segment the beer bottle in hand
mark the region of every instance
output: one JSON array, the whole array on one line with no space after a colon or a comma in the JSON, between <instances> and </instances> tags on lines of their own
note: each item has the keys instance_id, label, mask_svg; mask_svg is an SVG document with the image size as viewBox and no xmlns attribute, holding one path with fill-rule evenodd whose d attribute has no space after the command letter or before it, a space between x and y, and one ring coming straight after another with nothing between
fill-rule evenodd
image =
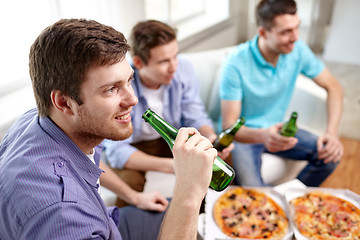
<instances>
[{"instance_id":1,"label":"beer bottle in hand","mask_svg":"<svg viewBox=\"0 0 360 240\"><path fill-rule=\"evenodd\" d=\"M221 151L225 148L229 146L232 142L236 133L241 127L245 122L245 118L244 117L240 117L231 127L219 133L213 145L213 147L219 151Z\"/></svg>"},{"instance_id":2,"label":"beer bottle in hand","mask_svg":"<svg viewBox=\"0 0 360 240\"><path fill-rule=\"evenodd\" d=\"M281 130L281 135L289 137L294 137L297 131L296 121L297 119L297 112L292 112L291 116L289 121L284 123Z\"/></svg>"},{"instance_id":3,"label":"beer bottle in hand","mask_svg":"<svg viewBox=\"0 0 360 240\"><path fill-rule=\"evenodd\" d=\"M148 108L142 116L142 118L152 126L166 141L172 150L178 132L178 130L168 123L154 112ZM220 158L216 157L213 163L213 172L210 187L216 191L222 191L231 183L235 176L235 171Z\"/></svg>"}]
</instances>

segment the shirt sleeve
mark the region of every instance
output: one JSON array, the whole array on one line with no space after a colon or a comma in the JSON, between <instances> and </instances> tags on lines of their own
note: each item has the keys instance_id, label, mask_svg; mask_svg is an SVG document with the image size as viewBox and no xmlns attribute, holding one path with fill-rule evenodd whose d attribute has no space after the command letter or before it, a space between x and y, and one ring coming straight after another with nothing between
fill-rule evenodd
<instances>
[{"instance_id":1,"label":"shirt sleeve","mask_svg":"<svg viewBox=\"0 0 360 240\"><path fill-rule=\"evenodd\" d=\"M120 141L114 141L106 139L102 142L103 149L105 152L105 156L106 158L104 162L109 164L112 168L117 168L122 169L130 157L137 149L131 145L130 144L130 138L128 138L128 139Z\"/></svg>"},{"instance_id":2,"label":"shirt sleeve","mask_svg":"<svg viewBox=\"0 0 360 240\"><path fill-rule=\"evenodd\" d=\"M222 65L220 76L220 82L219 91L220 99L225 100L230 100L241 101L242 99L242 91L241 76L239 68L236 64L237 61L234 53L233 53L226 59Z\"/></svg>"},{"instance_id":3,"label":"shirt sleeve","mask_svg":"<svg viewBox=\"0 0 360 240\"><path fill-rule=\"evenodd\" d=\"M178 71L180 80L184 86L181 102L181 110L182 108L181 118L182 126L187 127L193 127L198 129L206 125L212 127L212 122L208 116L206 112L205 107L200 97L199 92L199 82L195 72L190 62L182 58L179 58L179 64Z\"/></svg>"},{"instance_id":4,"label":"shirt sleeve","mask_svg":"<svg viewBox=\"0 0 360 240\"><path fill-rule=\"evenodd\" d=\"M20 239L26 240L31 239L50 239L48 240L58 239L121 239L120 233L112 231L110 230L118 230L112 218L104 217L104 212L96 211L96 209L88 206L67 202L60 202L46 208L29 219L23 227L23 230ZM109 224L113 225L109 228Z\"/></svg>"},{"instance_id":5,"label":"shirt sleeve","mask_svg":"<svg viewBox=\"0 0 360 240\"><path fill-rule=\"evenodd\" d=\"M323 70L325 66L323 62L319 60L309 47L303 42L299 39L297 43L299 45L299 49L301 54L302 62L302 66L301 73L308 77L312 79L319 75Z\"/></svg>"}]
</instances>

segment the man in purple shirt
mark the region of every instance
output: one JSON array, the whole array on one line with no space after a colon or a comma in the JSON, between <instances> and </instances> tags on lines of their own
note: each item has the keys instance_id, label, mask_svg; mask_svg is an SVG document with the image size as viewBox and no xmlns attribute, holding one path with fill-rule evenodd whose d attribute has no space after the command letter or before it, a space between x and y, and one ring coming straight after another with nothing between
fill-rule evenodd
<instances>
[{"instance_id":1,"label":"man in purple shirt","mask_svg":"<svg viewBox=\"0 0 360 240\"><path fill-rule=\"evenodd\" d=\"M130 113L137 101L130 83L134 72L124 57L129 48L123 35L114 29L91 20L63 19L45 29L35 41L31 47L29 60L30 72L37 108L29 111L19 118L9 130L0 145L0 236L2 240L7 239L121 239L121 235L126 239L154 239L158 234L164 211L168 204L167 200L155 193L140 193L133 190L123 182L105 165L98 160L102 148L98 146L104 139L123 140L133 134ZM212 171L212 162L217 154L209 141L193 128L184 128L179 131L174 147L174 155L176 179L174 195L162 225L160 239L182 239L195 238L198 214L201 202L209 185ZM132 207L107 209L98 192L99 178L104 186L110 188L126 201L139 208ZM154 211L144 211L138 208Z\"/></svg>"}]
</instances>

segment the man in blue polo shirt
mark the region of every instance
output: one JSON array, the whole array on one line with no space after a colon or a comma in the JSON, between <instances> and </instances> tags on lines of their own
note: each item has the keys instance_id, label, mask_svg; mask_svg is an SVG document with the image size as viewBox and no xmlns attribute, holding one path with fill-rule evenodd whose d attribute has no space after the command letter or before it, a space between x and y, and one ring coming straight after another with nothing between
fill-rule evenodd
<instances>
[{"instance_id":1,"label":"man in blue polo shirt","mask_svg":"<svg viewBox=\"0 0 360 240\"><path fill-rule=\"evenodd\" d=\"M306 44L297 39L300 21L296 13L297 10L295 0L262 0L256 8L256 17L258 28L257 35L251 40L238 46L227 59L223 66L220 90L222 117L222 125L224 129L232 125L240 115L246 118L248 124L237 133L235 147L232 153L234 167L237 173L237 184L252 186L259 186L264 185L260 170L262 152L268 152L292 159L308 159L308 164L301 172L297 178L308 186L319 186L329 174L333 171L343 155L343 148L338 137L338 130L342 112L343 92L340 85L321 61L319 61ZM284 137L279 134L284 116L294 90L296 79L300 73L312 79L328 92L328 124L325 132L320 138L300 128L295 137Z\"/></svg>"}]
</instances>

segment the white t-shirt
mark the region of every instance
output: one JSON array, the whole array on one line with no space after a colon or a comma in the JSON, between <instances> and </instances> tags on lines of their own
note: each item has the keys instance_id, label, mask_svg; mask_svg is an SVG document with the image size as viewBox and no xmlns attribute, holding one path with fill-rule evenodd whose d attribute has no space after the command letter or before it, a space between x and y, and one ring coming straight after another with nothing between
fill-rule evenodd
<instances>
[{"instance_id":1,"label":"white t-shirt","mask_svg":"<svg viewBox=\"0 0 360 240\"><path fill-rule=\"evenodd\" d=\"M143 89L143 94L147 100L148 106L150 108L157 114L162 117L163 117L163 110L164 106L163 102L163 98L165 90L165 86L161 85L158 89L152 89L145 87L147 86L142 85ZM161 136L157 133L158 132L152 128L148 123L144 121L141 126L141 132L142 134L138 137L140 138L135 139L134 142L138 142L142 141L153 140L158 138Z\"/></svg>"},{"instance_id":2,"label":"white t-shirt","mask_svg":"<svg viewBox=\"0 0 360 240\"><path fill-rule=\"evenodd\" d=\"M91 162L93 162L95 164L94 156L95 152L94 148L92 152L92 153L88 155L87 156ZM98 178L97 183L99 185L100 185L100 181ZM98 190L99 192L99 187Z\"/></svg>"}]
</instances>

